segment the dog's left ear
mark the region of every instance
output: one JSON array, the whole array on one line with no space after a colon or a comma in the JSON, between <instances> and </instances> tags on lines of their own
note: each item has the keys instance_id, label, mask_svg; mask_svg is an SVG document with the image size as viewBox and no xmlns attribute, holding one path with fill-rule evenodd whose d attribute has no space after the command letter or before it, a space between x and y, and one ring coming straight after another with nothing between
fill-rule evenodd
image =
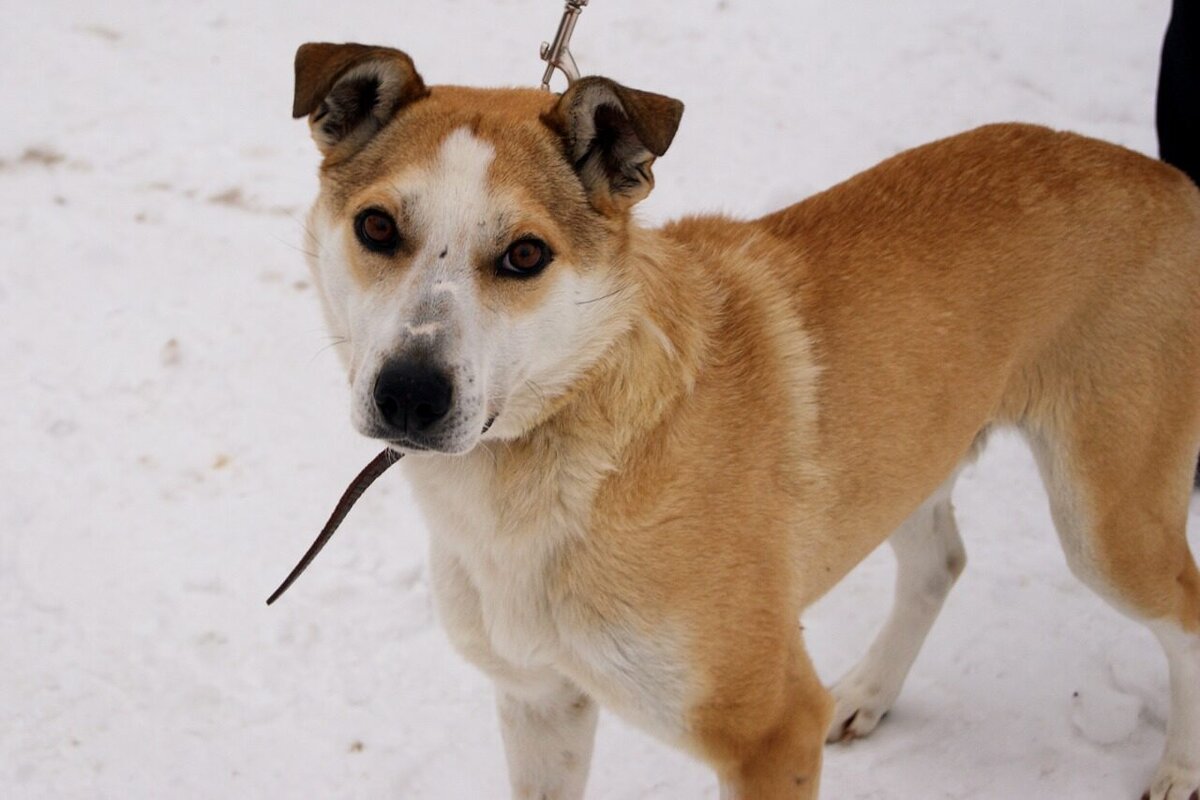
<instances>
[{"instance_id":1,"label":"dog's left ear","mask_svg":"<svg viewBox=\"0 0 1200 800\"><path fill-rule=\"evenodd\" d=\"M357 44L308 43L300 46L295 56L295 81L293 117L308 116L312 135L319 148L328 158L334 152L348 156L364 144L404 106L427 95L428 90L408 55L392 48Z\"/></svg>"},{"instance_id":2,"label":"dog's left ear","mask_svg":"<svg viewBox=\"0 0 1200 800\"><path fill-rule=\"evenodd\" d=\"M555 107L544 116L544 121L563 138L567 154L580 177L593 205L606 213L623 213L648 194L654 183L651 167L656 157L663 155L673 140L683 112L683 103L667 96L631 89L603 77L585 77L574 82L560 98Z\"/></svg>"}]
</instances>

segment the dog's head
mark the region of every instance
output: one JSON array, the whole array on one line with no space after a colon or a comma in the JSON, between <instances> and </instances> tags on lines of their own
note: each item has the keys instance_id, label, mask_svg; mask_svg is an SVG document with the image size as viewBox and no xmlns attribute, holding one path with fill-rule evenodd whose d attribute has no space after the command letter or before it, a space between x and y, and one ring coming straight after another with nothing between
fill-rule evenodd
<instances>
[{"instance_id":1,"label":"dog's head","mask_svg":"<svg viewBox=\"0 0 1200 800\"><path fill-rule=\"evenodd\" d=\"M464 453L483 436L514 437L528 429L628 324L621 267L630 208L652 189L651 163L669 147L683 110L679 100L626 88L598 76L581 79L560 96L533 89L486 90L425 85L409 57L398 50L353 44L305 44L297 51L294 117L306 116L323 157L320 194L308 221L315 249L311 262L332 334L340 339L353 394L352 420L362 433L405 449Z\"/></svg>"}]
</instances>

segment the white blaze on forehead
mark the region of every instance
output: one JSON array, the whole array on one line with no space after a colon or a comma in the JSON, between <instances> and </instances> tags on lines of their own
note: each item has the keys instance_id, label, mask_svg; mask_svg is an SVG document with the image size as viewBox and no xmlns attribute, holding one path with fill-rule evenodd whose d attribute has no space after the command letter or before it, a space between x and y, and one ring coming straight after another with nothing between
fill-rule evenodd
<instances>
[{"instance_id":1,"label":"white blaze on forehead","mask_svg":"<svg viewBox=\"0 0 1200 800\"><path fill-rule=\"evenodd\" d=\"M449 134L443 142L438 155L427 174L428 190L422 193L419 212L428 235L428 247L436 250L469 247L471 234L487 219L489 202L488 171L495 155L494 147L475 136L467 128L458 128ZM449 253L461 257L463 253Z\"/></svg>"},{"instance_id":2,"label":"white blaze on forehead","mask_svg":"<svg viewBox=\"0 0 1200 800\"><path fill-rule=\"evenodd\" d=\"M394 189L403 198L421 248L405 278L393 287L386 323L382 327L377 346L386 350L405 337L442 337L444 347L461 345L460 336L471 327L473 256L484 245L491 228L485 223L495 217L494 200L488 184L488 173L495 154L493 147L463 127L452 131L444 138L433 160L397 179ZM443 353L447 361L461 360L458 351Z\"/></svg>"}]
</instances>

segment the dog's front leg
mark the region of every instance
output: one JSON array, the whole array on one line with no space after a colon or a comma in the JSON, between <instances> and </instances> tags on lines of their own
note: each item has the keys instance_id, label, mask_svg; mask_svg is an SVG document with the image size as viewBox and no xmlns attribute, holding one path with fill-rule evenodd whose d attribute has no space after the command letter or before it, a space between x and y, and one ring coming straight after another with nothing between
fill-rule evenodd
<instances>
[{"instance_id":1,"label":"dog's front leg","mask_svg":"<svg viewBox=\"0 0 1200 800\"><path fill-rule=\"evenodd\" d=\"M498 681L496 685L498 708L514 800L581 800L590 764L598 713L596 703L563 677L549 676L542 682L523 681L519 686Z\"/></svg>"},{"instance_id":2,"label":"dog's front leg","mask_svg":"<svg viewBox=\"0 0 1200 800\"><path fill-rule=\"evenodd\" d=\"M797 629L791 631L779 630L778 642L791 640L790 653L783 657L773 647L756 649L742 641L726 650L730 657L723 665L726 680L713 685L712 693L691 713L696 748L717 771L721 789L720 800L817 800L825 735L832 717L833 701L821 683L805 651Z\"/></svg>"},{"instance_id":3,"label":"dog's front leg","mask_svg":"<svg viewBox=\"0 0 1200 800\"><path fill-rule=\"evenodd\" d=\"M460 653L490 676L495 684L499 714L514 800L580 800L583 796L598 715L596 703L550 666L532 667L514 664L497 653L490 643L479 593L456 556L435 536L430 549L432 582L439 615L449 637Z\"/></svg>"}]
</instances>

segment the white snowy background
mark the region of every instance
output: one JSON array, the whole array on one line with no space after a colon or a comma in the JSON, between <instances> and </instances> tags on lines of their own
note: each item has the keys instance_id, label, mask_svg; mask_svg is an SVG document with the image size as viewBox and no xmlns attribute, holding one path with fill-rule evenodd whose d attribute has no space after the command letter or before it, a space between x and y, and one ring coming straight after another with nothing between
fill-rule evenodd
<instances>
[{"instance_id":1,"label":"white snowy background","mask_svg":"<svg viewBox=\"0 0 1200 800\"><path fill-rule=\"evenodd\" d=\"M451 650L431 614L424 527L397 472L369 491L325 554L277 606L262 603L308 544L348 480L378 449L350 429L346 393L300 253L304 209L315 191L317 156L304 124L290 119L293 52L304 40L361 41L405 48L430 83L533 84L540 78L537 44L555 31L560 0L20 3L7 0L0 15L0 556L0 798L504 798L508 788L489 684ZM822 189L904 148L990 121L1025 120L1068 128L1154 154L1153 97L1168 0L774 0L592 0L573 43L583 69L684 99L688 108L672 151L657 166L658 187L641 212L652 223L692 210L754 215ZM871 739L828 749L823 789L835 798L1134 798L1147 784L1162 745L1166 704L1165 663L1151 636L1107 607L1068 575L1029 454L1017 439L1000 436L960 481L955 498L971 560L892 714ZM609 716L599 731L589 798L716 798L708 770ZM832 681L863 652L890 604L892 560L884 547L805 617L808 641L822 675Z\"/></svg>"}]
</instances>

